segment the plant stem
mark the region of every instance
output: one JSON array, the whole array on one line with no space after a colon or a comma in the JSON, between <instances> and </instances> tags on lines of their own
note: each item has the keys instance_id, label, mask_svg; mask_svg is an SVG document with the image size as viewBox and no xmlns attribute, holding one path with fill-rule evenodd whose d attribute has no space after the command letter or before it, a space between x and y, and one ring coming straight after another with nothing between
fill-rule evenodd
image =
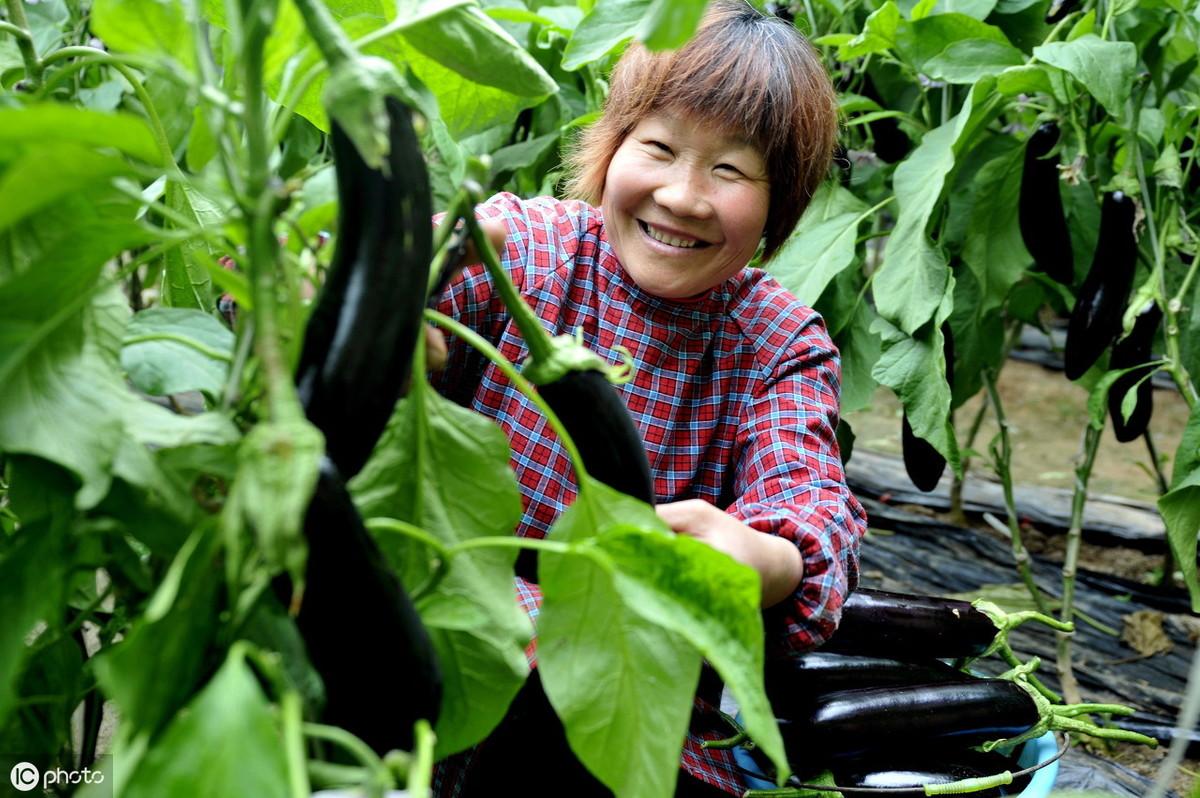
<instances>
[{"instance_id":1,"label":"plant stem","mask_svg":"<svg viewBox=\"0 0 1200 798\"><path fill-rule=\"evenodd\" d=\"M357 58L357 52L349 37L343 30L325 4L319 0L293 0L303 19L307 30L312 37L324 59L331 68L343 62Z\"/></svg>"},{"instance_id":2,"label":"plant stem","mask_svg":"<svg viewBox=\"0 0 1200 798\"><path fill-rule=\"evenodd\" d=\"M950 491L950 514L952 523L961 526L966 526L967 521L963 507L963 491L965 480L969 470L971 460L969 456L964 456L962 460L962 476L954 475ZM964 449L971 449L980 429L988 407L988 401L983 401L975 415L968 433Z\"/></svg>"},{"instance_id":3,"label":"plant stem","mask_svg":"<svg viewBox=\"0 0 1200 798\"><path fill-rule=\"evenodd\" d=\"M25 35L17 34L17 42L25 67L27 78L32 89L37 89L41 83L44 65L40 60L35 49L32 36L24 9L24 0L7 0L6 5L11 26Z\"/></svg>"},{"instance_id":4,"label":"plant stem","mask_svg":"<svg viewBox=\"0 0 1200 798\"><path fill-rule=\"evenodd\" d=\"M1031 595L1039 612L1045 613L1049 611L1045 600L1033 577L1029 555L1022 541L1018 515L1016 510L1011 469L1012 449L1009 428L997 387L996 374L992 368L984 368L983 378L990 402L994 411L999 430L1000 446L992 450L995 470L1001 480L1012 553L1019 573Z\"/></svg>"},{"instance_id":5,"label":"plant stem","mask_svg":"<svg viewBox=\"0 0 1200 798\"><path fill-rule=\"evenodd\" d=\"M1065 556L1062 572L1063 580L1060 619L1068 623L1073 617L1073 599L1079 551L1082 537L1083 511L1086 503L1088 486L1103 428L1103 419L1098 427L1089 423L1085 429L1082 460L1077 467L1070 526L1067 536ZM1057 669L1064 698L1067 703L1080 703L1079 687L1073 672L1070 656L1070 637L1062 633L1057 634Z\"/></svg>"},{"instance_id":6,"label":"plant stem","mask_svg":"<svg viewBox=\"0 0 1200 798\"><path fill-rule=\"evenodd\" d=\"M305 723L300 727L306 736L332 743L348 753L366 770L370 773L370 782L365 786L369 789L374 788L377 794L393 786L390 770L367 744L349 732L338 727L312 723Z\"/></svg>"},{"instance_id":7,"label":"plant stem","mask_svg":"<svg viewBox=\"0 0 1200 798\"><path fill-rule=\"evenodd\" d=\"M246 195L241 200L248 225L247 256L256 322L255 351L264 369L271 418L276 421L301 418L303 414L281 343L275 280L279 264L279 245L273 229L279 200L270 184L269 145L263 78L265 45L274 17L275 2L253 3L243 20L244 36L240 67L244 96L247 157Z\"/></svg>"},{"instance_id":8,"label":"plant stem","mask_svg":"<svg viewBox=\"0 0 1200 798\"><path fill-rule=\"evenodd\" d=\"M425 719L419 719L414 727L415 747L413 759L409 767L406 785L406 791L409 798L429 798L434 764L434 752L436 739L433 730Z\"/></svg>"},{"instance_id":9,"label":"plant stem","mask_svg":"<svg viewBox=\"0 0 1200 798\"><path fill-rule=\"evenodd\" d=\"M281 696L280 703L283 738L288 771L288 778L291 798L310 798L312 790L308 780L302 728L302 708L300 695L295 690L288 690Z\"/></svg>"},{"instance_id":10,"label":"plant stem","mask_svg":"<svg viewBox=\"0 0 1200 798\"><path fill-rule=\"evenodd\" d=\"M1168 492L1169 484L1161 466L1151 431L1148 427L1142 435L1147 447L1160 496ZM1172 584L1174 570L1176 565L1173 550L1168 541L1164 554L1162 564L1162 573L1157 583L1160 586L1168 586Z\"/></svg>"}]
</instances>

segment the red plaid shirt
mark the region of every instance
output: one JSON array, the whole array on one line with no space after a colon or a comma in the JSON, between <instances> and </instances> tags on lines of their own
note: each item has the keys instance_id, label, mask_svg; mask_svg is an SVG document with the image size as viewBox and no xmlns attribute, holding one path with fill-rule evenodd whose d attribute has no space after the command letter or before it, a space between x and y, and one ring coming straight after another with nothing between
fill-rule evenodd
<instances>
[{"instance_id":1,"label":"red plaid shirt","mask_svg":"<svg viewBox=\"0 0 1200 798\"><path fill-rule=\"evenodd\" d=\"M636 368L632 382L617 387L645 441L658 503L700 498L722 507L750 527L794 541L803 556L804 577L792 598L766 612L769 657L808 650L822 643L836 628L845 596L857 583L857 552L866 524L865 512L846 486L835 435L840 373L837 353L820 318L761 270L748 268L697 300L665 300L644 292L628 277L608 242L600 210L581 202L498 194L476 211L481 218L502 218L510 231L501 259L524 298L552 335L581 331L584 344L613 364L618 345L630 349ZM457 339L450 340L447 368L432 379L441 392L498 422L508 435L525 511L516 534L541 538L577 494L568 457L538 410L498 370ZM511 361L520 363L529 353L482 265L468 268L448 287L437 307L488 338ZM699 741L727 736L713 711L717 696L698 697L696 719L683 751L682 767L696 778L738 795L744 787L728 751L701 749ZM516 578L520 602L535 620L541 597L537 585Z\"/></svg>"}]
</instances>

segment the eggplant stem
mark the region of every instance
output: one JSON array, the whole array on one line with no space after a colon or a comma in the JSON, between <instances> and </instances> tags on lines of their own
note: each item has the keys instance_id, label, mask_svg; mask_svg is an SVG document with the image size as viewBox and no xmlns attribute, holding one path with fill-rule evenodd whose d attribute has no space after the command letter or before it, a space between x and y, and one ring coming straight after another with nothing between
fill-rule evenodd
<instances>
[{"instance_id":1,"label":"eggplant stem","mask_svg":"<svg viewBox=\"0 0 1200 798\"><path fill-rule=\"evenodd\" d=\"M717 740L705 740L701 742L701 747L705 749L728 750L736 747L750 739L744 731L738 733L731 737Z\"/></svg>"}]
</instances>

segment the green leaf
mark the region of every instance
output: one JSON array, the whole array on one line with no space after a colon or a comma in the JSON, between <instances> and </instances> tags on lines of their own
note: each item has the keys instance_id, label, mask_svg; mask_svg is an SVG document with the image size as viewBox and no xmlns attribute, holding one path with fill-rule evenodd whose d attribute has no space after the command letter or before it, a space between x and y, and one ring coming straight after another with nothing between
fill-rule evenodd
<instances>
[{"instance_id":1,"label":"green leaf","mask_svg":"<svg viewBox=\"0 0 1200 798\"><path fill-rule=\"evenodd\" d=\"M897 32L902 20L900 11L893 0L889 0L868 16L861 33L839 48L838 59L844 61L876 53L885 52L896 46Z\"/></svg>"},{"instance_id":2,"label":"green leaf","mask_svg":"<svg viewBox=\"0 0 1200 798\"><path fill-rule=\"evenodd\" d=\"M868 214L866 203L831 180L821 184L793 233L767 265L769 272L786 288L805 304L814 305L831 280L855 261L858 227Z\"/></svg>"},{"instance_id":3,"label":"green leaf","mask_svg":"<svg viewBox=\"0 0 1200 798\"><path fill-rule=\"evenodd\" d=\"M942 52L925 62L925 70L929 77L957 84L973 84L985 76L997 75L1010 67L1024 64L1024 55L1009 43L983 39L964 39L951 44Z\"/></svg>"},{"instance_id":4,"label":"green leaf","mask_svg":"<svg viewBox=\"0 0 1200 798\"><path fill-rule=\"evenodd\" d=\"M961 467L953 428L949 420L951 389L946 379L943 336L940 327L948 314L950 302L943 300L934 318L911 337L882 317L877 319L871 328L883 338L883 352L873 371L875 379L893 389L903 405L915 434L935 447L957 473Z\"/></svg>"},{"instance_id":5,"label":"green leaf","mask_svg":"<svg viewBox=\"0 0 1200 798\"><path fill-rule=\"evenodd\" d=\"M211 255L203 241L193 240L169 251L164 258L164 267L160 287L160 292L164 303L171 307L194 308L207 312L214 311L214 300L212 294L212 282L207 270L197 258L197 254ZM171 180L166 183L166 204L198 227L203 225L196 201L204 202L202 195L177 181ZM165 219L164 227L175 228L174 222Z\"/></svg>"},{"instance_id":6,"label":"green leaf","mask_svg":"<svg viewBox=\"0 0 1200 798\"><path fill-rule=\"evenodd\" d=\"M598 61L630 40L634 35L651 4L652 0L599 0L577 27L564 49L562 67L569 71L576 70L587 64Z\"/></svg>"},{"instance_id":7,"label":"green leaf","mask_svg":"<svg viewBox=\"0 0 1200 798\"><path fill-rule=\"evenodd\" d=\"M302 532L304 518L317 481L320 460L324 452L324 436L306 419L299 417L259 421L244 437L238 449L238 471L223 512L223 523L233 525L243 520L253 532L263 555L274 571L287 570L296 583L302 582L307 554Z\"/></svg>"},{"instance_id":8,"label":"green leaf","mask_svg":"<svg viewBox=\"0 0 1200 798\"><path fill-rule=\"evenodd\" d=\"M113 177L128 174L132 169L121 157L99 153L74 141L49 141L26 147L18 160L0 174L0 193L5 199L0 205L0 232L29 215L59 200L74 195L96 194L98 185L107 184Z\"/></svg>"},{"instance_id":9,"label":"green leaf","mask_svg":"<svg viewBox=\"0 0 1200 798\"><path fill-rule=\"evenodd\" d=\"M93 148L112 148L150 164L161 164L161 154L149 127L141 117L122 112L105 112L73 107L59 103L45 103L13 108L0 108L0 144L24 144L37 145L52 142L71 142Z\"/></svg>"},{"instance_id":10,"label":"green leaf","mask_svg":"<svg viewBox=\"0 0 1200 798\"><path fill-rule=\"evenodd\" d=\"M233 333L212 315L198 310L163 307L149 309L133 315L125 332L121 353L121 365L137 390L153 395L164 395L189 391L203 391L214 397L223 393L235 340Z\"/></svg>"},{"instance_id":11,"label":"green leaf","mask_svg":"<svg viewBox=\"0 0 1200 798\"><path fill-rule=\"evenodd\" d=\"M159 798L166 795L194 798L225 798L236 795L253 795L259 798L287 798L291 795L282 736L277 728L276 717L246 661L242 647L235 647L214 677L172 722L143 756L120 794L128 798Z\"/></svg>"},{"instance_id":12,"label":"green leaf","mask_svg":"<svg viewBox=\"0 0 1200 798\"><path fill-rule=\"evenodd\" d=\"M0 559L0 616L5 620L0 626L0 729L4 726L14 708L17 696L14 689L30 651L25 637L41 622L54 624L60 614L63 601L62 585L66 576L65 569L69 562L64 550L64 524L59 520L50 518L22 526L15 539L8 541L7 550Z\"/></svg>"},{"instance_id":13,"label":"green leaf","mask_svg":"<svg viewBox=\"0 0 1200 798\"><path fill-rule=\"evenodd\" d=\"M1138 54L1134 43L1126 41L1105 41L1094 35L1086 35L1070 42L1054 42L1034 48L1033 54L1038 60L1059 68L1072 75L1117 119L1124 118L1124 106L1131 93Z\"/></svg>"},{"instance_id":14,"label":"green leaf","mask_svg":"<svg viewBox=\"0 0 1200 798\"><path fill-rule=\"evenodd\" d=\"M1094 8L1083 15L1073 26L1064 41L1072 41L1095 32L1096 13Z\"/></svg>"},{"instance_id":15,"label":"green leaf","mask_svg":"<svg viewBox=\"0 0 1200 798\"><path fill-rule=\"evenodd\" d=\"M1182 188L1183 182L1183 173L1179 153L1174 144L1166 144L1161 150L1154 163L1152 171L1157 182L1162 186L1174 188Z\"/></svg>"},{"instance_id":16,"label":"green leaf","mask_svg":"<svg viewBox=\"0 0 1200 798\"><path fill-rule=\"evenodd\" d=\"M1193 612L1200 612L1200 582L1196 569L1197 537L1200 532L1200 409L1194 409L1190 416L1177 452L1170 491L1159 499L1158 506L1167 528L1167 537L1178 566L1182 571L1191 599Z\"/></svg>"},{"instance_id":17,"label":"green leaf","mask_svg":"<svg viewBox=\"0 0 1200 798\"><path fill-rule=\"evenodd\" d=\"M667 798L673 794L701 665L701 653L679 634L650 621L625 603L614 572L594 557L570 556L542 556L539 567L544 600L538 619L538 667L548 699L563 722L571 748L594 775L622 798ZM556 521L548 536L555 541L578 542L628 525L667 532L650 507L589 482L576 500Z\"/></svg>"},{"instance_id":18,"label":"green leaf","mask_svg":"<svg viewBox=\"0 0 1200 798\"><path fill-rule=\"evenodd\" d=\"M169 721L188 700L205 667L206 649L217 628L217 601L221 572L215 560L216 536L210 525L193 533L179 550L139 620L120 643L107 649L92 661L97 678L107 696L115 701L120 710L123 724L130 724L130 731L154 733Z\"/></svg>"},{"instance_id":19,"label":"green leaf","mask_svg":"<svg viewBox=\"0 0 1200 798\"><path fill-rule=\"evenodd\" d=\"M437 395L424 380L417 380L406 398L400 402L370 461L350 485L363 518L392 517L421 527L450 547L483 536L510 536L521 517L520 493L509 465L509 447L504 432L490 420ZM460 667L446 668L442 707L436 730L439 758L464 749L484 738L501 719L529 672L524 651L532 632L528 618L515 601L512 578L516 549L484 548L459 553L439 589L416 603L442 662L459 663ZM377 531L376 538L410 590L423 583L430 573L430 552L405 537Z\"/></svg>"},{"instance_id":20,"label":"green leaf","mask_svg":"<svg viewBox=\"0 0 1200 798\"><path fill-rule=\"evenodd\" d=\"M998 0L938 0L933 10L933 14L940 14L955 13L965 15L978 20L985 20L996 7Z\"/></svg>"},{"instance_id":21,"label":"green leaf","mask_svg":"<svg viewBox=\"0 0 1200 798\"><path fill-rule=\"evenodd\" d=\"M108 49L119 52L167 57L190 71L194 65L192 23L186 12L187 4L165 0L94 0L91 7L90 24L92 31L103 40Z\"/></svg>"},{"instance_id":22,"label":"green leaf","mask_svg":"<svg viewBox=\"0 0 1200 798\"><path fill-rule=\"evenodd\" d=\"M997 91L1005 97L1027 94L1031 95L1039 93L1052 94L1052 89L1049 78L1044 67L1034 64L1007 68L997 75Z\"/></svg>"},{"instance_id":23,"label":"green leaf","mask_svg":"<svg viewBox=\"0 0 1200 798\"><path fill-rule=\"evenodd\" d=\"M757 573L704 543L680 534L626 527L614 529L589 539L583 547L600 551L613 567L613 584L627 606L646 619L687 639L719 673L738 700L745 728L761 750L774 762L783 778L789 773L782 740L762 684L764 639L761 609L761 589Z\"/></svg>"},{"instance_id":24,"label":"green leaf","mask_svg":"<svg viewBox=\"0 0 1200 798\"><path fill-rule=\"evenodd\" d=\"M927 133L920 144L896 170L893 183L899 206L898 218L885 250L885 261L875 276L873 292L880 315L890 320L904 332L912 334L932 317L947 293L950 271L944 253L934 245L925 230L940 202L946 180L956 163L958 153L970 145L974 137L997 113L993 81L985 78L972 87L958 115L945 124Z\"/></svg>"},{"instance_id":25,"label":"green leaf","mask_svg":"<svg viewBox=\"0 0 1200 798\"><path fill-rule=\"evenodd\" d=\"M974 273L969 269L955 269L954 308L948 322L953 333L955 362L951 409L959 407L982 390L985 369L998 369L1003 358L1004 331L1002 315L1009 307L990 306L986 310L981 287Z\"/></svg>"},{"instance_id":26,"label":"green leaf","mask_svg":"<svg viewBox=\"0 0 1200 798\"><path fill-rule=\"evenodd\" d=\"M637 29L636 36L651 50L675 49L685 44L695 31L708 4L708 0L653 0L642 19Z\"/></svg>"},{"instance_id":27,"label":"green leaf","mask_svg":"<svg viewBox=\"0 0 1200 798\"><path fill-rule=\"evenodd\" d=\"M520 45L496 22L486 15L477 4L458 4L406 26L402 33L411 47L468 80L481 85L494 87L516 96L540 98L558 91L558 84L541 66L527 50Z\"/></svg>"},{"instance_id":28,"label":"green leaf","mask_svg":"<svg viewBox=\"0 0 1200 798\"><path fill-rule=\"evenodd\" d=\"M217 153L218 149L217 139L208 123L208 114L204 106L197 106L193 111L193 119L189 134L188 144L185 158L188 169L194 173L201 172Z\"/></svg>"},{"instance_id":29,"label":"green leaf","mask_svg":"<svg viewBox=\"0 0 1200 798\"><path fill-rule=\"evenodd\" d=\"M498 175L529 166L537 162L547 154L559 141L561 137L560 131L556 130L550 133L503 147L492 154L492 175Z\"/></svg>"},{"instance_id":30,"label":"green leaf","mask_svg":"<svg viewBox=\"0 0 1200 798\"><path fill-rule=\"evenodd\" d=\"M1030 260L1022 239L1018 223L1018 210L1023 158L1023 149L1013 142L1008 153L989 162L980 169L974 181L975 200L966 234L963 258L974 274L980 287L981 299L978 313L981 317L991 309L1002 305L1012 286L1019 280Z\"/></svg>"},{"instance_id":31,"label":"green leaf","mask_svg":"<svg viewBox=\"0 0 1200 798\"><path fill-rule=\"evenodd\" d=\"M902 57L920 71L927 71L927 62L943 53L946 49L956 42L973 40L988 41L1001 45L1012 46L1001 29L962 14L952 13L933 16L900 25L897 30L895 46Z\"/></svg>"},{"instance_id":32,"label":"green leaf","mask_svg":"<svg viewBox=\"0 0 1200 798\"><path fill-rule=\"evenodd\" d=\"M837 276L826 289L816 307L825 320L840 355L841 373L840 412L843 417L871 404L877 385L871 371L881 355L881 337L871 329L876 315L870 304L862 295L863 276L855 270L846 270Z\"/></svg>"}]
</instances>

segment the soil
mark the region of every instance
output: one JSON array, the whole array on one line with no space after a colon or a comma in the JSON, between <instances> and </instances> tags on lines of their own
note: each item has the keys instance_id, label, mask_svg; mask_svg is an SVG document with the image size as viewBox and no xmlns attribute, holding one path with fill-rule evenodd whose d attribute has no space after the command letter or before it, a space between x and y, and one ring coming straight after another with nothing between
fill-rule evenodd
<instances>
[{"instance_id":1,"label":"soil","mask_svg":"<svg viewBox=\"0 0 1200 798\"><path fill-rule=\"evenodd\" d=\"M1074 469L1080 454L1082 435L1088 419L1086 391L1059 373L1035 364L1012 360L1005 364L998 385L1013 445L1012 465L1014 484L1071 488L1075 483ZM1106 425L1088 490L1154 503L1159 494L1159 478L1145 440L1120 445ZM901 406L889 389L880 388L871 406L846 417L856 436L856 448L900 454ZM1188 406L1176 391L1156 389L1150 429L1162 473L1169 479L1171 464L1188 418ZM1126 548L1083 544L1079 553L1082 567L1145 582L1161 574L1162 556ZM1100 754L1153 780L1167 752L1165 745L1155 750L1136 745L1118 745ZM1171 787L1180 798L1200 798L1200 760L1185 760L1172 779ZM1061 559L1065 538L1028 528L1022 538L1030 551L1054 560ZM983 402L982 392L957 411L954 419L960 445L965 447L969 429ZM983 454L999 430L992 412L988 412L971 448ZM986 468L987 457L975 457L973 468ZM990 527L981 523L972 525L985 534L996 535ZM949 522L945 514L923 511Z\"/></svg>"}]
</instances>

